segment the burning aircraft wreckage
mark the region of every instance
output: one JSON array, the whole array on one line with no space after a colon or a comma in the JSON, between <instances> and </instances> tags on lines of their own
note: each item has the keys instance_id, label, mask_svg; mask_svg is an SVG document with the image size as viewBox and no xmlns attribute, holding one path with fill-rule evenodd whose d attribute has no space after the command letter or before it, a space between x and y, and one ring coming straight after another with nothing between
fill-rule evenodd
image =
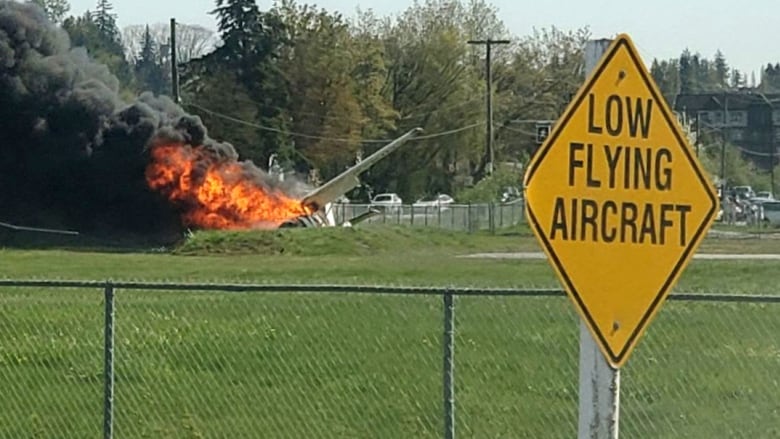
<instances>
[{"instance_id":1,"label":"burning aircraft wreckage","mask_svg":"<svg viewBox=\"0 0 780 439\"><path fill-rule=\"evenodd\" d=\"M151 156L153 160L146 169L146 177L149 187L164 194L171 202L186 207L181 217L186 225L209 229L239 229L293 227L349 226L375 215L379 211L372 210L337 225L331 203L360 184L359 176L423 130L415 128L391 142L336 177L310 192L300 199L289 196L282 191L268 188L247 176L246 167L254 165L232 161L213 161L205 157L202 149L189 147L179 144L164 144L153 147ZM196 174L196 166L204 160L208 163L205 170Z\"/></svg>"},{"instance_id":2,"label":"burning aircraft wreckage","mask_svg":"<svg viewBox=\"0 0 780 439\"><path fill-rule=\"evenodd\" d=\"M280 182L249 161L240 161L234 146L210 138L200 118L186 112L169 98L144 93L130 103L121 98L119 82L105 66L91 59L84 48L72 47L67 32L49 21L41 9L31 3L0 0L0 175L1 221L8 220L33 226L88 231L113 231L150 236L171 236L185 229L269 229L294 226L330 226L359 222L363 216L338 224L329 208L335 199L358 185L358 176L420 132L419 128L406 133L325 184L308 192L294 189L288 182Z\"/></svg>"}]
</instances>

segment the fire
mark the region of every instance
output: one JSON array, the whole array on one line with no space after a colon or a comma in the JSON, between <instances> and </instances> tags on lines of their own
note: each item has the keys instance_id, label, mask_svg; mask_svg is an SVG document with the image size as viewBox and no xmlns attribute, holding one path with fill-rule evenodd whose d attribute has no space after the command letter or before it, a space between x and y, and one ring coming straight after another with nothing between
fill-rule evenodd
<instances>
[{"instance_id":1,"label":"fire","mask_svg":"<svg viewBox=\"0 0 780 439\"><path fill-rule=\"evenodd\" d=\"M209 155L205 149L181 144L162 144L151 148L151 162L146 169L146 181L150 188L163 194L172 202L184 209L182 218L185 225L209 229L241 229L277 227L286 220L313 213L298 201L277 190L269 189L248 175L247 165L231 160L219 160Z\"/></svg>"}]
</instances>

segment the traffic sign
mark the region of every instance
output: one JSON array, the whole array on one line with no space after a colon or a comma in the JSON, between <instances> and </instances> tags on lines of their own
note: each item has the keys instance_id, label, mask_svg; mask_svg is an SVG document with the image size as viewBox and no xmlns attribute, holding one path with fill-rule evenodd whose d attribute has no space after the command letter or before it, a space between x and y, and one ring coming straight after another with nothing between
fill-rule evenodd
<instances>
[{"instance_id":1,"label":"traffic sign","mask_svg":"<svg viewBox=\"0 0 780 439\"><path fill-rule=\"evenodd\" d=\"M536 136L538 144L542 144L549 134L551 124L543 122L541 123L538 122L536 125L536 132L537 132Z\"/></svg>"},{"instance_id":2,"label":"traffic sign","mask_svg":"<svg viewBox=\"0 0 780 439\"><path fill-rule=\"evenodd\" d=\"M530 162L525 176L526 208L532 228L572 301L612 367L622 366L701 242L716 215L718 203L714 187L693 153L692 148L627 35L621 35L616 38Z\"/></svg>"}]
</instances>

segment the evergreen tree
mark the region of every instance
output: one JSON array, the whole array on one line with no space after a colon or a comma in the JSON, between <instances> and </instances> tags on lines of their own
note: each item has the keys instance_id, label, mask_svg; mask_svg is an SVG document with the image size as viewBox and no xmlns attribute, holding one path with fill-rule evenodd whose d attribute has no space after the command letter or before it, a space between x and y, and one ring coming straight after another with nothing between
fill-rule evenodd
<instances>
[{"instance_id":1,"label":"evergreen tree","mask_svg":"<svg viewBox=\"0 0 780 439\"><path fill-rule=\"evenodd\" d=\"M780 63L773 65L770 62L762 72L761 78L760 89L764 92L775 92L780 91Z\"/></svg>"},{"instance_id":2,"label":"evergreen tree","mask_svg":"<svg viewBox=\"0 0 780 439\"><path fill-rule=\"evenodd\" d=\"M651 66L651 75L669 104L673 103L676 95L678 94L680 87L680 80L677 60L661 61L654 59L654 60Z\"/></svg>"},{"instance_id":3,"label":"evergreen tree","mask_svg":"<svg viewBox=\"0 0 780 439\"><path fill-rule=\"evenodd\" d=\"M728 87L729 73L729 68L724 55L719 49L715 54L714 63L714 80L717 86L724 87Z\"/></svg>"},{"instance_id":4,"label":"evergreen tree","mask_svg":"<svg viewBox=\"0 0 780 439\"><path fill-rule=\"evenodd\" d=\"M151 34L148 24L141 41L141 49L138 55L135 65L135 74L140 86L144 89L152 92L156 94L163 94L167 89L166 73L164 67L161 63L161 59L158 44Z\"/></svg>"},{"instance_id":5,"label":"evergreen tree","mask_svg":"<svg viewBox=\"0 0 780 439\"><path fill-rule=\"evenodd\" d=\"M744 86L746 80L742 73L736 68L732 70L731 77L731 87L736 89Z\"/></svg>"},{"instance_id":6,"label":"evergreen tree","mask_svg":"<svg viewBox=\"0 0 780 439\"><path fill-rule=\"evenodd\" d=\"M98 0L96 11L93 18L98 31L103 38L108 42L115 43L120 43L120 33L116 23L116 14L112 13L113 5L107 0Z\"/></svg>"},{"instance_id":7,"label":"evergreen tree","mask_svg":"<svg viewBox=\"0 0 780 439\"><path fill-rule=\"evenodd\" d=\"M281 111L288 106L289 98L284 78L279 71L278 60L281 49L287 44L286 30L279 16L274 11L266 12L260 11L254 0L216 0L216 7L212 12L217 18L218 28L223 44L212 52L188 63L182 76L183 84L194 78L232 77L246 92L246 100L242 105L254 107L254 112L247 109L245 113L256 114L254 122L268 128L258 132L257 137L250 146L253 150L247 154L246 150L240 152L257 161L265 162L268 156L289 144L289 139L283 134L287 129L286 117Z\"/></svg>"},{"instance_id":8,"label":"evergreen tree","mask_svg":"<svg viewBox=\"0 0 780 439\"><path fill-rule=\"evenodd\" d=\"M73 45L86 48L90 56L108 67L111 71L121 82L124 88L131 88L133 83L133 72L125 56L124 48L119 37L119 31L116 27L115 21L112 21L114 30L107 33L100 28L100 13L93 13L88 11L79 17L69 17L61 24L68 34ZM105 20L104 24L109 22Z\"/></svg>"},{"instance_id":9,"label":"evergreen tree","mask_svg":"<svg viewBox=\"0 0 780 439\"><path fill-rule=\"evenodd\" d=\"M690 51L685 48L679 59L680 94L689 94L694 92L693 85L694 81L693 76L693 69L691 65L692 61Z\"/></svg>"},{"instance_id":10,"label":"evergreen tree","mask_svg":"<svg viewBox=\"0 0 780 439\"><path fill-rule=\"evenodd\" d=\"M60 24L70 9L70 5L67 0L32 0L33 3L41 7L45 12L48 18L54 23Z\"/></svg>"}]
</instances>

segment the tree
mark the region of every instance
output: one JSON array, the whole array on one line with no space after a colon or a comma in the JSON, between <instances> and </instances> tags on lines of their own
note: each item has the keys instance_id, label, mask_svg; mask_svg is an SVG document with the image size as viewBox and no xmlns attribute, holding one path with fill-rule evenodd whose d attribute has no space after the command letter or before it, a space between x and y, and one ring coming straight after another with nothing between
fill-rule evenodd
<instances>
[{"instance_id":1,"label":"tree","mask_svg":"<svg viewBox=\"0 0 780 439\"><path fill-rule=\"evenodd\" d=\"M165 68L160 55L160 49L159 45L152 36L148 26L147 26L141 42L141 49L137 57L134 67L136 78L144 90L151 91L156 94L162 94L166 92L168 88L168 82Z\"/></svg>"},{"instance_id":2,"label":"tree","mask_svg":"<svg viewBox=\"0 0 780 439\"><path fill-rule=\"evenodd\" d=\"M170 23L157 23L149 25L133 25L125 26L120 33L125 55L129 63L135 64L141 51L147 29L152 39L159 50L160 63L167 71L170 66ZM203 56L214 50L218 45L219 40L215 32L201 26L176 23L177 59L180 65L185 64L192 60ZM170 74L166 71L166 81L170 81Z\"/></svg>"},{"instance_id":3,"label":"tree","mask_svg":"<svg viewBox=\"0 0 780 439\"><path fill-rule=\"evenodd\" d=\"M262 151L255 147L261 140L262 133L252 126L259 120L257 107L250 97L247 88L239 82L235 81L235 76L230 72L225 70L199 78L197 82L182 90L182 98L185 107L193 113L200 116L205 126L209 127L209 136L215 139L224 139L232 144L242 159L250 160L259 165L265 163L268 158ZM218 116L220 114L229 115L234 121L230 121ZM238 124L235 120L248 122ZM197 107L188 105L194 103Z\"/></svg>"},{"instance_id":4,"label":"tree","mask_svg":"<svg viewBox=\"0 0 780 439\"><path fill-rule=\"evenodd\" d=\"M769 63L762 72L760 86L761 91L766 92L775 92L780 91L780 63L774 64Z\"/></svg>"},{"instance_id":5,"label":"tree","mask_svg":"<svg viewBox=\"0 0 780 439\"><path fill-rule=\"evenodd\" d=\"M742 73L742 72L735 68L736 69L732 69L731 78L731 87L737 89L745 86L746 81L746 77Z\"/></svg>"},{"instance_id":6,"label":"tree","mask_svg":"<svg viewBox=\"0 0 780 439\"><path fill-rule=\"evenodd\" d=\"M540 29L520 40L515 48L511 62L504 66L499 65L496 69L496 103L496 120L499 125L497 143L503 155L517 162L523 161L538 148L533 123L514 123L518 120L528 121L557 119L584 80L583 48L591 32L586 28L565 32L554 28Z\"/></svg>"},{"instance_id":7,"label":"tree","mask_svg":"<svg viewBox=\"0 0 780 439\"><path fill-rule=\"evenodd\" d=\"M114 6L107 0L98 0L96 11L94 15L94 22L97 29L101 36L106 40L107 44L117 44L121 41L119 31L116 22L117 15L112 12Z\"/></svg>"},{"instance_id":8,"label":"tree","mask_svg":"<svg viewBox=\"0 0 780 439\"><path fill-rule=\"evenodd\" d=\"M352 42L351 46L354 54L354 64L352 74L356 87L355 94L360 104L366 120L362 128L362 137L368 139L387 138L390 133L396 132L396 127L400 114L393 108L388 91L389 61L383 37L384 29L388 26L386 20L378 20L371 11L359 13L357 22L351 27Z\"/></svg>"},{"instance_id":9,"label":"tree","mask_svg":"<svg viewBox=\"0 0 780 439\"><path fill-rule=\"evenodd\" d=\"M690 51L686 48L682 53L679 59L680 94L689 94L694 93L694 79L692 63Z\"/></svg>"},{"instance_id":10,"label":"tree","mask_svg":"<svg viewBox=\"0 0 780 439\"><path fill-rule=\"evenodd\" d=\"M728 87L729 81L729 68L724 55L719 49L715 54L714 63L714 81L716 85L723 88Z\"/></svg>"},{"instance_id":11,"label":"tree","mask_svg":"<svg viewBox=\"0 0 780 439\"><path fill-rule=\"evenodd\" d=\"M397 155L397 162L381 162L366 178L374 187L395 191L407 198L429 192L450 191L457 175L468 176L481 173L485 162L484 131L477 129L484 119L484 81L480 81L480 70L468 61L472 48L465 42L474 36L464 34L468 13L460 2L429 0L422 4L415 4L401 14L395 22L384 30L383 35L388 70L387 97L400 116L397 126L399 133L419 125L429 132L460 130L444 138L440 137L415 142L413 147L406 148Z\"/></svg>"},{"instance_id":12,"label":"tree","mask_svg":"<svg viewBox=\"0 0 780 439\"><path fill-rule=\"evenodd\" d=\"M283 23L275 11L261 12L253 0L217 0L217 6L212 13L216 15L222 44L213 51L190 61L182 69L182 92L192 97L207 84L218 78L223 81L236 82L246 91L242 105L248 108L240 110L254 114L253 119L245 121L261 126L252 142L244 146L236 145L239 150L246 153L248 148L254 150L247 154L256 160L264 162L273 153L291 143L286 133L289 127L282 111L288 106L287 88L279 68L278 61L281 49L289 43ZM249 107L255 107L252 112Z\"/></svg>"},{"instance_id":13,"label":"tree","mask_svg":"<svg viewBox=\"0 0 780 439\"><path fill-rule=\"evenodd\" d=\"M42 8L51 22L58 24L62 23L63 19L70 9L70 3L66 0L30 0L35 4Z\"/></svg>"},{"instance_id":14,"label":"tree","mask_svg":"<svg viewBox=\"0 0 780 439\"><path fill-rule=\"evenodd\" d=\"M655 58L652 63L650 73L656 83L669 104L673 103L677 94L680 90L680 78L679 61L674 59L659 61Z\"/></svg>"},{"instance_id":15,"label":"tree","mask_svg":"<svg viewBox=\"0 0 780 439\"><path fill-rule=\"evenodd\" d=\"M67 32L74 47L85 47L92 58L105 65L116 75L125 88L130 89L133 85L133 77L132 70L124 55L124 50L117 32L101 30L97 17L101 15L88 11L79 17L68 17L63 23L63 27Z\"/></svg>"},{"instance_id":16,"label":"tree","mask_svg":"<svg viewBox=\"0 0 780 439\"><path fill-rule=\"evenodd\" d=\"M284 150L281 159L296 164L300 172L314 166L323 178L332 177L354 162L359 149L366 118L357 95L358 88L353 73L356 66L356 59L348 26L339 14L331 14L323 10L317 11L307 6L300 6L292 1L283 1L277 9L291 41L295 44L283 49L279 67L284 73L290 99L285 113L292 131L309 135L295 139L295 149Z\"/></svg>"}]
</instances>

